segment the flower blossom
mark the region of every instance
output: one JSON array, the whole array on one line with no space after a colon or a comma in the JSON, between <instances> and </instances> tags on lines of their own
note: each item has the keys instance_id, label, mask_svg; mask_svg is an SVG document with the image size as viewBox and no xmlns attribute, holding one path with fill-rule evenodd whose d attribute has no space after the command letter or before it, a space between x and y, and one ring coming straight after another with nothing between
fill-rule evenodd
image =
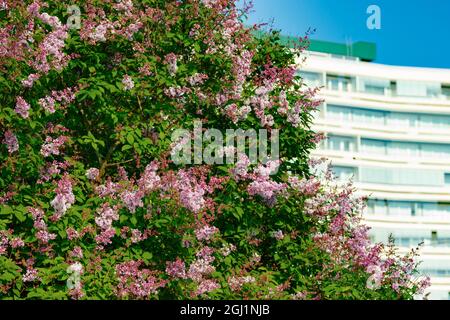
<instances>
[{"instance_id":1,"label":"flower blossom","mask_svg":"<svg viewBox=\"0 0 450 320\"><path fill-rule=\"evenodd\" d=\"M36 73L32 73L25 79L21 81L22 85L27 88L31 88L33 86L34 82L40 78L40 75Z\"/></svg>"},{"instance_id":2,"label":"flower blossom","mask_svg":"<svg viewBox=\"0 0 450 320\"><path fill-rule=\"evenodd\" d=\"M186 272L186 268L185 264L181 259L177 258L178 259L173 262L166 262L166 270L165 270L168 275L175 278L179 278L184 279L187 277Z\"/></svg>"},{"instance_id":3,"label":"flower blossom","mask_svg":"<svg viewBox=\"0 0 450 320\"><path fill-rule=\"evenodd\" d=\"M72 183L68 175L64 175L58 182L56 190L56 194L55 198L50 202L55 211L53 218L57 220L68 210L75 201L75 197L72 191Z\"/></svg>"},{"instance_id":4,"label":"flower blossom","mask_svg":"<svg viewBox=\"0 0 450 320\"><path fill-rule=\"evenodd\" d=\"M95 168L91 168L87 170L85 176L86 174L86 177L90 180L94 180L98 178L99 174L99 169Z\"/></svg>"},{"instance_id":5,"label":"flower blossom","mask_svg":"<svg viewBox=\"0 0 450 320\"><path fill-rule=\"evenodd\" d=\"M177 57L174 53L170 53L166 55L164 59L164 63L167 64L168 70L170 75L173 76L175 75L178 69L177 62Z\"/></svg>"},{"instance_id":6,"label":"flower blossom","mask_svg":"<svg viewBox=\"0 0 450 320\"><path fill-rule=\"evenodd\" d=\"M152 271L148 269L140 269L141 262L135 261L129 261L116 265L116 273L119 283L117 287L117 296L119 297L130 296L136 298L147 298L153 294L157 294L159 288L164 287L167 281L161 280L152 275Z\"/></svg>"},{"instance_id":7,"label":"flower blossom","mask_svg":"<svg viewBox=\"0 0 450 320\"><path fill-rule=\"evenodd\" d=\"M19 145L17 137L12 133L13 132L9 130L5 132L3 142L7 147L9 153L11 154L19 150Z\"/></svg>"},{"instance_id":8,"label":"flower blossom","mask_svg":"<svg viewBox=\"0 0 450 320\"><path fill-rule=\"evenodd\" d=\"M48 157L51 155L59 155L60 153L60 147L68 140L67 137L63 136L54 139L48 136L47 136L45 141L41 148L40 152L44 157Z\"/></svg>"},{"instance_id":9,"label":"flower blossom","mask_svg":"<svg viewBox=\"0 0 450 320\"><path fill-rule=\"evenodd\" d=\"M220 284L215 280L207 279L208 280L203 280L198 286L196 291L195 292L196 295L201 295L205 293L213 291L220 288Z\"/></svg>"},{"instance_id":10,"label":"flower blossom","mask_svg":"<svg viewBox=\"0 0 450 320\"><path fill-rule=\"evenodd\" d=\"M25 119L29 117L29 113L30 105L20 96L19 95L16 99L16 103L15 112Z\"/></svg>"},{"instance_id":11,"label":"flower blossom","mask_svg":"<svg viewBox=\"0 0 450 320\"><path fill-rule=\"evenodd\" d=\"M195 230L196 238L201 241L202 240L210 240L214 234L218 233L219 229L213 226L210 226L206 225L201 228Z\"/></svg>"},{"instance_id":12,"label":"flower blossom","mask_svg":"<svg viewBox=\"0 0 450 320\"><path fill-rule=\"evenodd\" d=\"M25 271L27 272L22 276L22 281L25 282L32 282L40 280L40 279L38 276L38 270L37 270L33 268L29 268Z\"/></svg>"},{"instance_id":13,"label":"flower blossom","mask_svg":"<svg viewBox=\"0 0 450 320\"><path fill-rule=\"evenodd\" d=\"M134 88L134 82L130 76L129 75L125 75L122 80L122 83L124 87L124 90L130 90Z\"/></svg>"}]
</instances>

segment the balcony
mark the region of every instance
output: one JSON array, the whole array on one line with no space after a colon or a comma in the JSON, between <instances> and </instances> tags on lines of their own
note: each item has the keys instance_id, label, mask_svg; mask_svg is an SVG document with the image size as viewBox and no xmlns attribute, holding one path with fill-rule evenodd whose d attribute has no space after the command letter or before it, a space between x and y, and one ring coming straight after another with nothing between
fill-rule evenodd
<instances>
[{"instance_id":1,"label":"balcony","mask_svg":"<svg viewBox=\"0 0 450 320\"><path fill-rule=\"evenodd\" d=\"M299 73L309 87L322 87L325 92L333 93L360 94L377 97L401 99L417 99L439 101L450 101L450 85L436 82L413 81L407 80L394 80L337 74L331 74L323 72L299 71Z\"/></svg>"}]
</instances>

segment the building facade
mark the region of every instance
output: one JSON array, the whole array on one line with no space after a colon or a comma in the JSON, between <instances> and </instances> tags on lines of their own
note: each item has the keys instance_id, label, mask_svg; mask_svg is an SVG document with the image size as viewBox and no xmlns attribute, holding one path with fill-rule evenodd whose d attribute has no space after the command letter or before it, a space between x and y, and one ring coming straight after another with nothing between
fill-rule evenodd
<instances>
[{"instance_id":1,"label":"building facade","mask_svg":"<svg viewBox=\"0 0 450 320\"><path fill-rule=\"evenodd\" d=\"M322 87L319 96L325 101L315 115L314 130L325 134L327 138L312 155L330 158L336 176L340 179L352 179L359 192L369 198L364 216L366 224L372 227L371 234L373 241L386 243L391 235L403 252L422 243L420 270L431 277L430 299L450 299L450 69L438 69L392 66L373 63L375 46L367 43L358 43L351 46L313 42L306 61L299 61L299 71L309 87Z\"/></svg>"}]
</instances>

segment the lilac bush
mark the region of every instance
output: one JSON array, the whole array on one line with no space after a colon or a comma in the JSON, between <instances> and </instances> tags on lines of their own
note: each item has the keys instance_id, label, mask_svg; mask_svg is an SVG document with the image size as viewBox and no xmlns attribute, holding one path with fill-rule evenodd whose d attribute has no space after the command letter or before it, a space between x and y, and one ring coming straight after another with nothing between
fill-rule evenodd
<instances>
[{"instance_id":1,"label":"lilac bush","mask_svg":"<svg viewBox=\"0 0 450 320\"><path fill-rule=\"evenodd\" d=\"M74 19L65 2L2 0L0 7L0 297L4 299L411 299L429 284L417 272L416 251L401 257L393 245L371 244L361 217L364 199L356 197L351 185L337 185L329 170L316 171L321 162L308 159L320 136L310 130L311 113L321 102L313 97L318 90L306 87L296 72L296 62L307 45L307 37L299 39L292 49L281 45L277 31L256 37L257 26L245 27L243 21L249 7L238 8L234 0L217 0L71 1L81 10L80 29L65 23ZM175 164L170 155L177 144L171 140L171 133L178 128L193 129L194 121L201 121L204 128L231 129L279 130L280 156L277 160L253 164L245 154L233 148L224 149L222 153L236 158L235 164Z\"/></svg>"}]
</instances>

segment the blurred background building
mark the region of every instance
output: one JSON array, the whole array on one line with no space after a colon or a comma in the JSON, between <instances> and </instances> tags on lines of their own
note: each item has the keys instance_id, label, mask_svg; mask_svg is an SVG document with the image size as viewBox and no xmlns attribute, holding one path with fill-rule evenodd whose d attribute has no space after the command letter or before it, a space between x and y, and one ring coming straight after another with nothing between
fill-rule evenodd
<instances>
[{"instance_id":1,"label":"blurred background building","mask_svg":"<svg viewBox=\"0 0 450 320\"><path fill-rule=\"evenodd\" d=\"M331 159L335 175L341 179L352 179L361 194L368 196L369 200L365 215L366 224L372 227L371 236L374 241L387 242L390 235L395 239L395 243L405 252L423 242L421 271L431 277L432 282L430 299L450 299L450 69L443 69L391 66L373 63L376 57L376 47L373 43L360 42L349 44L341 44L312 40L305 62L299 62L299 72L310 87L322 87L319 96L325 101L315 116L314 131L325 133L327 138L313 154Z\"/></svg>"}]
</instances>

